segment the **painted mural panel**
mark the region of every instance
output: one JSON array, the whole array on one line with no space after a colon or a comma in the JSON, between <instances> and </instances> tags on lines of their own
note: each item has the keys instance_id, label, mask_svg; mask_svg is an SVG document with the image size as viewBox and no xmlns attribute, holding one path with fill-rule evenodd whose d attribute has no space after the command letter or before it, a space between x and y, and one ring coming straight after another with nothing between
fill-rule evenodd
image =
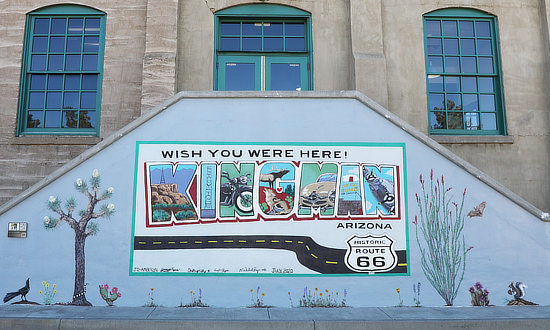
<instances>
[{"instance_id":1,"label":"painted mural panel","mask_svg":"<svg viewBox=\"0 0 550 330\"><path fill-rule=\"evenodd\" d=\"M231 143L137 142L136 150L133 227L130 275L156 275L168 273L186 275L254 275L259 276L340 275L409 275L406 213L405 144L305 144Z\"/></svg>"}]
</instances>

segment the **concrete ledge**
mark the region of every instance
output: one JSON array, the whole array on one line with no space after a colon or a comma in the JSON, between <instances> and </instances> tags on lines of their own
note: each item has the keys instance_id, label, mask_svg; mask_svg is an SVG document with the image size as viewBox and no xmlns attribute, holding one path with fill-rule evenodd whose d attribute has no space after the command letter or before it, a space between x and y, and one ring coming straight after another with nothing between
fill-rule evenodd
<instances>
[{"instance_id":1,"label":"concrete ledge","mask_svg":"<svg viewBox=\"0 0 550 330\"><path fill-rule=\"evenodd\" d=\"M94 145L102 141L101 137L91 136L63 136L41 135L26 135L24 136L14 137L8 142L13 145Z\"/></svg>"},{"instance_id":2,"label":"concrete ledge","mask_svg":"<svg viewBox=\"0 0 550 330\"><path fill-rule=\"evenodd\" d=\"M443 144L514 144L514 136L458 136L436 135L431 135L430 137L437 142Z\"/></svg>"}]
</instances>

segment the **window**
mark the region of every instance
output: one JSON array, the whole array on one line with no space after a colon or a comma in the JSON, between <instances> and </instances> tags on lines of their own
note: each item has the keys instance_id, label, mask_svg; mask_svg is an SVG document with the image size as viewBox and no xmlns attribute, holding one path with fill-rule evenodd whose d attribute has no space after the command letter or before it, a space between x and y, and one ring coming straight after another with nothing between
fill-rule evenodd
<instances>
[{"instance_id":1,"label":"window","mask_svg":"<svg viewBox=\"0 0 550 330\"><path fill-rule=\"evenodd\" d=\"M504 105L502 93L496 20L493 16L472 9L443 9L424 15L424 27L429 117L429 133L434 134L472 135L480 134L491 135L505 135Z\"/></svg>"},{"instance_id":2,"label":"window","mask_svg":"<svg viewBox=\"0 0 550 330\"><path fill-rule=\"evenodd\" d=\"M254 4L233 7L217 12L215 18L216 29L214 83L214 90L312 90L311 67L311 41L310 14L294 8L279 5L263 4Z\"/></svg>"},{"instance_id":3,"label":"window","mask_svg":"<svg viewBox=\"0 0 550 330\"><path fill-rule=\"evenodd\" d=\"M27 18L20 91L18 134L66 134L99 135L99 125L105 28L105 14L89 7L70 5L57 5L43 8L30 13Z\"/></svg>"}]
</instances>

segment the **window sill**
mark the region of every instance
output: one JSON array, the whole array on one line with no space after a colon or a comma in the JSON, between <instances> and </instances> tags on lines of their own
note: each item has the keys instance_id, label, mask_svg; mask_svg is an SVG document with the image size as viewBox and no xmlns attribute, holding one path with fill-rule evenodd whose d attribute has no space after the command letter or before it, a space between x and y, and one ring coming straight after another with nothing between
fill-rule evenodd
<instances>
[{"instance_id":1,"label":"window sill","mask_svg":"<svg viewBox=\"0 0 550 330\"><path fill-rule=\"evenodd\" d=\"M23 136L15 137L10 140L10 144L15 145L94 145L100 142L102 138L95 136L49 136L39 135L41 136L33 135Z\"/></svg>"},{"instance_id":2,"label":"window sill","mask_svg":"<svg viewBox=\"0 0 550 330\"><path fill-rule=\"evenodd\" d=\"M514 136L461 136L439 135L430 135L431 138L437 142L443 144L514 144Z\"/></svg>"}]
</instances>

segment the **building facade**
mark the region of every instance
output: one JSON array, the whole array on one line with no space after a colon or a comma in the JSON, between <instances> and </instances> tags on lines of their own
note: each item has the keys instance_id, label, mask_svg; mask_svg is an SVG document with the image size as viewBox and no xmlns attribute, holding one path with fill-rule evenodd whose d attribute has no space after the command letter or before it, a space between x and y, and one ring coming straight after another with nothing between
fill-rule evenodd
<instances>
[{"instance_id":1,"label":"building facade","mask_svg":"<svg viewBox=\"0 0 550 330\"><path fill-rule=\"evenodd\" d=\"M516 2L474 1L330 1L289 0L273 1L164 1L112 1L7 1L2 4L2 37L0 65L3 78L2 82L0 200L5 203L66 162L110 135L178 91L204 91L238 89L275 90L288 88L276 83L293 80L297 85L291 89L322 91L358 90L475 166L540 209L549 210L550 190L547 165L550 159L549 122L549 43L548 4L541 0ZM257 86L249 86L231 77L255 77ZM65 32L54 31L56 22L68 19ZM79 87L70 87L68 79L81 79ZM39 23L47 21L49 30L40 31ZM97 18L97 29L87 23L94 24L93 17ZM256 72L250 71L250 65L256 65ZM64 87L55 87L62 80Z\"/></svg>"}]
</instances>

